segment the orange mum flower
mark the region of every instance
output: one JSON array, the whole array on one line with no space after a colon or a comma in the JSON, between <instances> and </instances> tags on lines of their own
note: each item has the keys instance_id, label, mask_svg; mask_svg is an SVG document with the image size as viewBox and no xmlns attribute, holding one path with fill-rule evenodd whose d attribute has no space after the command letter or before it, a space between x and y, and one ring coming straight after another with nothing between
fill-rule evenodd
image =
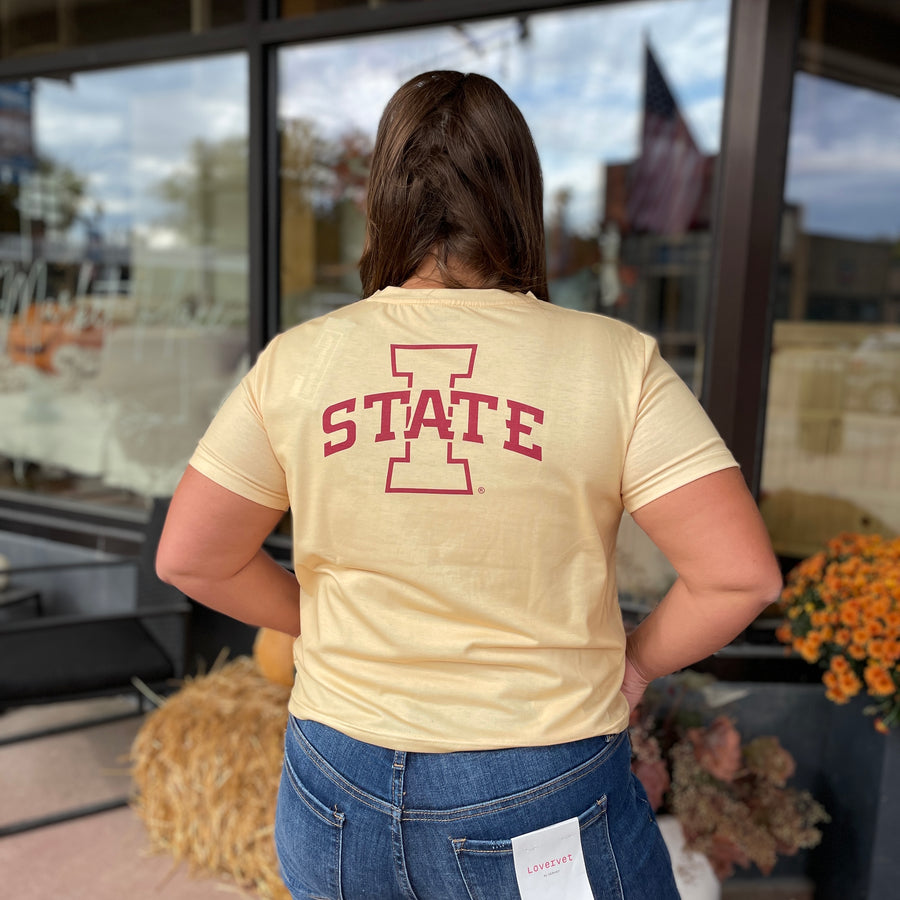
<instances>
[{"instance_id":1,"label":"orange mum flower","mask_svg":"<svg viewBox=\"0 0 900 900\"><path fill-rule=\"evenodd\" d=\"M795 648L805 661L812 663L818 661L820 654L820 644L808 638L805 640L799 640L794 643Z\"/></svg>"},{"instance_id":2,"label":"orange mum flower","mask_svg":"<svg viewBox=\"0 0 900 900\"><path fill-rule=\"evenodd\" d=\"M862 687L862 683L858 677L851 670L842 674L838 679L841 689L850 697L854 696L859 692Z\"/></svg>"},{"instance_id":3,"label":"orange mum flower","mask_svg":"<svg viewBox=\"0 0 900 900\"><path fill-rule=\"evenodd\" d=\"M874 638L869 641L867 647L869 658L877 662L884 662L884 654L885 642L883 638Z\"/></svg>"},{"instance_id":4,"label":"orange mum flower","mask_svg":"<svg viewBox=\"0 0 900 900\"><path fill-rule=\"evenodd\" d=\"M879 665L871 663L865 668L864 677L869 691L872 695L879 696L888 696L894 693L897 688L893 679L886 669Z\"/></svg>"},{"instance_id":5,"label":"orange mum flower","mask_svg":"<svg viewBox=\"0 0 900 900\"><path fill-rule=\"evenodd\" d=\"M785 618L776 632L776 637L808 662L821 664L825 670L822 678L829 700L842 704L865 689L877 701L865 711L874 714L877 729L887 731L900 720L900 537L887 541L880 536L843 533L830 540L825 551L812 555L788 573L780 604Z\"/></svg>"},{"instance_id":6,"label":"orange mum flower","mask_svg":"<svg viewBox=\"0 0 900 900\"><path fill-rule=\"evenodd\" d=\"M832 671L835 675L840 675L850 670L850 666L845 657L843 656L833 656L829 665Z\"/></svg>"}]
</instances>

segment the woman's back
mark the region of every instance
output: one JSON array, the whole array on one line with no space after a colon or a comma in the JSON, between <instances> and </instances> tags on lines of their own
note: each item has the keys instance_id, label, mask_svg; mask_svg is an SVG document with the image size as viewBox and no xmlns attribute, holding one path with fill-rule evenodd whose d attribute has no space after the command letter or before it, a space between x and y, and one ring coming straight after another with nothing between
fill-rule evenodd
<instances>
[{"instance_id":1,"label":"woman's back","mask_svg":"<svg viewBox=\"0 0 900 900\"><path fill-rule=\"evenodd\" d=\"M321 720L361 740L403 749L441 751L567 741L621 731L629 717L621 686L625 638L615 593L614 546L622 506L636 507L694 478L734 464L685 386L659 358L652 340L620 322L550 306L530 296L494 290L409 290L390 288L366 300L277 337L205 438L192 466L246 494L246 480L261 469L272 474L258 500L289 502L293 512L294 564L303 589L297 679L290 709L297 717ZM236 462L237 433L247 461Z\"/></svg>"}]
</instances>

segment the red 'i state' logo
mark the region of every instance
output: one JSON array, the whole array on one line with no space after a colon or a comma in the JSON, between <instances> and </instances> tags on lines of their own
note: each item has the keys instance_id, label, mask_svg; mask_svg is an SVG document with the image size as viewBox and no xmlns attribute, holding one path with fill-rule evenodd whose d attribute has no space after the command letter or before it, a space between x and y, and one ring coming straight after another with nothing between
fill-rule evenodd
<instances>
[{"instance_id":1,"label":"red 'i state' logo","mask_svg":"<svg viewBox=\"0 0 900 900\"><path fill-rule=\"evenodd\" d=\"M535 426L543 423L544 411L508 398L501 411L499 396L464 390L465 381L473 376L477 344L433 344L421 345L391 344L391 375L404 383L395 390L367 394L362 397L362 408L378 410L379 429L374 436L374 443L404 441L404 453L389 458L385 489L389 493L473 494L473 486L468 458L454 454L454 440L483 444L485 439L478 427L486 410L506 413L507 436L502 448L541 462L542 449L531 436ZM348 449L356 443L357 425L354 415L358 398L351 398L326 407L322 419L324 434L342 438L324 442L325 457ZM398 420L401 415L405 426L401 430Z\"/></svg>"}]
</instances>

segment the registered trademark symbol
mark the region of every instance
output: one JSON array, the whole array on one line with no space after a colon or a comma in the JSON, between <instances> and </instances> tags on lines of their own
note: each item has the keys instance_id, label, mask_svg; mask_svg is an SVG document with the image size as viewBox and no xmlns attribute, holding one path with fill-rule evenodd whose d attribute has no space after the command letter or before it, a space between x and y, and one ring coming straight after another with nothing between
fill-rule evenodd
<instances>
[{"instance_id":1,"label":"registered trademark symbol","mask_svg":"<svg viewBox=\"0 0 900 900\"><path fill-rule=\"evenodd\" d=\"M478 493L480 494L484 494L485 492L485 488L482 486L481 485L478 489Z\"/></svg>"}]
</instances>

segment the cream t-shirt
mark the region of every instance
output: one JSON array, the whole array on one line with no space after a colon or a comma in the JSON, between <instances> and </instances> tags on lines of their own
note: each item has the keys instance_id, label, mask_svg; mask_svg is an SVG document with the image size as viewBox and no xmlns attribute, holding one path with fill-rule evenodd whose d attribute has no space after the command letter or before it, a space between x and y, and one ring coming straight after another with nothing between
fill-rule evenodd
<instances>
[{"instance_id":1,"label":"cream t-shirt","mask_svg":"<svg viewBox=\"0 0 900 900\"><path fill-rule=\"evenodd\" d=\"M616 591L615 542L620 516L706 474L736 465L693 394L660 356L654 340L619 321L553 306L532 296L495 290L407 290L393 287L276 336L215 417L190 464L224 487L267 507L292 510L294 567L301 586L301 634L294 647L297 674L289 705L294 716L318 720L362 741L404 751L448 751L551 744L622 731L628 724L628 707L622 693L625 637Z\"/></svg>"}]
</instances>

